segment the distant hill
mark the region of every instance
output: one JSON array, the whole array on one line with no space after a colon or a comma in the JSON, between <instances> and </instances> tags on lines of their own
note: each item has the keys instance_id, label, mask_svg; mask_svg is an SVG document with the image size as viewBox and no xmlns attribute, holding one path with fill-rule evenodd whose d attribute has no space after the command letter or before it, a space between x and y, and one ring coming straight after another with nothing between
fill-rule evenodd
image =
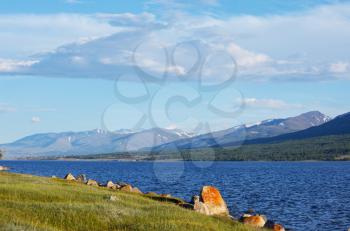
<instances>
[{"instance_id":1,"label":"distant hill","mask_svg":"<svg viewBox=\"0 0 350 231\"><path fill-rule=\"evenodd\" d=\"M224 130L188 138L160 145L151 149L156 152L164 150L170 150L175 148L180 149L188 149L212 147L217 147L235 144L241 144L247 140L252 140L260 138L272 137L293 132L300 131L305 129L323 124L331 120L329 119L331 118L317 111L312 111L296 116L283 119L272 119L263 121L255 124L238 126Z\"/></svg>"},{"instance_id":2,"label":"distant hill","mask_svg":"<svg viewBox=\"0 0 350 231\"><path fill-rule=\"evenodd\" d=\"M89 131L79 132L46 133L42 134L37 134L25 137L12 143L0 145L0 149L5 150L7 159L32 157L45 156L81 155L88 154L117 152L128 151L135 151L144 148L158 145L189 137L192 135L190 134L178 129L168 129L155 128L141 131L121 130L114 132L110 132L98 129Z\"/></svg>"}]
</instances>

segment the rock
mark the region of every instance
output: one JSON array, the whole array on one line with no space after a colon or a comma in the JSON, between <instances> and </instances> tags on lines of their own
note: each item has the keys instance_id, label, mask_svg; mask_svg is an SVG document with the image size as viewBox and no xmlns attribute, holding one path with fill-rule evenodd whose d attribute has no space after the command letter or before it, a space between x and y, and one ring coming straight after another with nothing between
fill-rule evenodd
<instances>
[{"instance_id":1,"label":"rock","mask_svg":"<svg viewBox=\"0 0 350 231\"><path fill-rule=\"evenodd\" d=\"M121 186L120 187L120 188L129 184L125 183L126 182L117 182L117 185Z\"/></svg>"},{"instance_id":2,"label":"rock","mask_svg":"<svg viewBox=\"0 0 350 231\"><path fill-rule=\"evenodd\" d=\"M267 222L265 217L264 216L256 215L252 215L254 216L244 217L243 216L242 221L244 224L251 225L251 226L261 228L265 226L266 222Z\"/></svg>"},{"instance_id":3,"label":"rock","mask_svg":"<svg viewBox=\"0 0 350 231\"><path fill-rule=\"evenodd\" d=\"M55 179L58 178L54 175L52 175L51 178Z\"/></svg>"},{"instance_id":4,"label":"rock","mask_svg":"<svg viewBox=\"0 0 350 231\"><path fill-rule=\"evenodd\" d=\"M63 178L66 180L70 181L74 181L77 179L70 173L69 173Z\"/></svg>"},{"instance_id":5,"label":"rock","mask_svg":"<svg viewBox=\"0 0 350 231\"><path fill-rule=\"evenodd\" d=\"M210 214L213 215L228 216L229 212L226 204L217 188L210 186L205 186L202 188L201 195L201 201L206 205L209 210Z\"/></svg>"},{"instance_id":6,"label":"rock","mask_svg":"<svg viewBox=\"0 0 350 231\"><path fill-rule=\"evenodd\" d=\"M82 183L86 183L87 181L86 175L85 174L81 174L77 177L77 181Z\"/></svg>"},{"instance_id":7,"label":"rock","mask_svg":"<svg viewBox=\"0 0 350 231\"><path fill-rule=\"evenodd\" d=\"M274 231L285 231L285 229L282 225L278 224L271 220L267 220L267 222L265 224L264 228L270 229ZM266 219L266 217L265 216L262 215L263 219L265 217L265 221Z\"/></svg>"},{"instance_id":8,"label":"rock","mask_svg":"<svg viewBox=\"0 0 350 231\"><path fill-rule=\"evenodd\" d=\"M171 198L171 194L160 194L160 197L169 198Z\"/></svg>"},{"instance_id":9,"label":"rock","mask_svg":"<svg viewBox=\"0 0 350 231\"><path fill-rule=\"evenodd\" d=\"M120 190L126 192L133 192L133 189L131 185L124 185L126 186L122 186Z\"/></svg>"},{"instance_id":10,"label":"rock","mask_svg":"<svg viewBox=\"0 0 350 231\"><path fill-rule=\"evenodd\" d=\"M111 201L117 201L117 196L113 195L111 195L109 199Z\"/></svg>"},{"instance_id":11,"label":"rock","mask_svg":"<svg viewBox=\"0 0 350 231\"><path fill-rule=\"evenodd\" d=\"M0 166L0 171L8 171L9 169L9 168L4 166Z\"/></svg>"},{"instance_id":12,"label":"rock","mask_svg":"<svg viewBox=\"0 0 350 231\"><path fill-rule=\"evenodd\" d=\"M248 217L251 217L253 215L249 214L246 213L242 215L241 219Z\"/></svg>"},{"instance_id":13,"label":"rock","mask_svg":"<svg viewBox=\"0 0 350 231\"><path fill-rule=\"evenodd\" d=\"M207 205L200 201L200 197L198 196L194 196L193 198L193 202L194 206L193 207L194 211L207 215L211 215L211 214Z\"/></svg>"},{"instance_id":14,"label":"rock","mask_svg":"<svg viewBox=\"0 0 350 231\"><path fill-rule=\"evenodd\" d=\"M97 181L90 179L89 179L86 184L90 186L97 186L98 188L99 185Z\"/></svg>"},{"instance_id":15,"label":"rock","mask_svg":"<svg viewBox=\"0 0 350 231\"><path fill-rule=\"evenodd\" d=\"M135 186L132 190L133 193L142 194L144 193L139 189L136 187Z\"/></svg>"},{"instance_id":16,"label":"rock","mask_svg":"<svg viewBox=\"0 0 350 231\"><path fill-rule=\"evenodd\" d=\"M147 192L146 195L154 197L155 196L159 196L157 193L153 192Z\"/></svg>"},{"instance_id":17,"label":"rock","mask_svg":"<svg viewBox=\"0 0 350 231\"><path fill-rule=\"evenodd\" d=\"M252 208L248 209L245 213L247 214L251 214L251 215L255 213L254 209L250 209Z\"/></svg>"},{"instance_id":18,"label":"rock","mask_svg":"<svg viewBox=\"0 0 350 231\"><path fill-rule=\"evenodd\" d=\"M278 224L274 224L273 229L273 231L285 231L284 227L282 225Z\"/></svg>"},{"instance_id":19,"label":"rock","mask_svg":"<svg viewBox=\"0 0 350 231\"><path fill-rule=\"evenodd\" d=\"M113 181L108 181L105 186L106 187L110 189L116 190L117 189L118 189L117 185L112 182Z\"/></svg>"}]
</instances>

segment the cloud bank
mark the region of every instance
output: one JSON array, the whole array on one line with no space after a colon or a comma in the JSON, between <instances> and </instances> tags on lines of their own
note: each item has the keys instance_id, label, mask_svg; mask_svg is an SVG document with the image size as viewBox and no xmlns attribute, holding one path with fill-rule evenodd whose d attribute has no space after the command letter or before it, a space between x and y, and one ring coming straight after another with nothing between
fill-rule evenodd
<instances>
[{"instance_id":1,"label":"cloud bank","mask_svg":"<svg viewBox=\"0 0 350 231\"><path fill-rule=\"evenodd\" d=\"M302 80L313 81L350 78L350 29L350 4L341 3L337 4L320 6L313 9L298 13L279 15L262 16L242 15L222 18L204 14L192 15L182 11L177 11L168 16L166 11L163 15L156 15L149 12L134 14L56 15L32 16L23 14L19 20L14 16L0 16L0 31L15 31L23 28L28 31L42 31L52 27L44 37L37 35L27 38L29 44L34 44L34 48L38 50L38 54L26 57L22 56L15 59L0 59L0 73L81 78L91 78L114 79L119 75L137 72L143 76L176 78L181 77L188 79L200 78L205 81L222 81L230 70L237 68L239 79L263 81L270 80ZM211 54L216 54L219 59L228 55L233 57L235 62L228 61L206 63ZM61 46L48 52L42 52L58 44ZM217 1L206 1L210 4L217 4ZM34 53L28 50L22 53ZM1 38L3 44L6 38ZM33 41L40 37L38 42ZM50 44L45 46L37 44Z\"/></svg>"}]
</instances>

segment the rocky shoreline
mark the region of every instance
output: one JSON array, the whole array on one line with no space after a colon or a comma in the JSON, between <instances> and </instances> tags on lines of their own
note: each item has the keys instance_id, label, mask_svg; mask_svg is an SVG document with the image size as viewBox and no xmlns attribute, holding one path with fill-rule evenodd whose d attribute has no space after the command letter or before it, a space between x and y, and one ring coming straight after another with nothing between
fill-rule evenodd
<instances>
[{"instance_id":1,"label":"rocky shoreline","mask_svg":"<svg viewBox=\"0 0 350 231\"><path fill-rule=\"evenodd\" d=\"M88 185L94 187L103 187L112 190L116 190L130 193L134 193L147 196L153 199L163 201L170 202L187 209L189 209L208 216L218 216L229 217L229 218L255 228L263 228L278 231L285 231L286 229L280 224L275 223L274 221L270 220L264 215L258 214L251 210L241 215L239 219L233 218L230 214L226 203L222 197L220 192L215 186L203 186L200 192L200 195L194 195L191 202L185 202L184 200L173 197L169 194L159 194L152 192L143 193L140 189L129 184L122 182L115 183L111 181L107 181L106 183L100 183L93 179L89 179L83 174L76 177L69 172L63 179ZM116 198L112 195L108 200L114 201ZM52 176L52 178L57 178L56 176Z\"/></svg>"}]
</instances>

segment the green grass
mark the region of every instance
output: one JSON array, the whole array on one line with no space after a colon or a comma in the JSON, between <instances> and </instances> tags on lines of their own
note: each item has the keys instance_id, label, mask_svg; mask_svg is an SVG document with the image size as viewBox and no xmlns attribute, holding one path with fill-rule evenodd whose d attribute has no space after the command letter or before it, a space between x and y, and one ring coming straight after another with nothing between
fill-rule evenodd
<instances>
[{"instance_id":1,"label":"green grass","mask_svg":"<svg viewBox=\"0 0 350 231\"><path fill-rule=\"evenodd\" d=\"M170 203L160 202L145 196L135 194L109 190L104 188L97 188L74 182L68 182L64 180L0 172L0 230L79 230L83 231L98 230L157 230L161 231L182 230L198 230L202 231L211 230L215 231L220 230L243 231L254 230L243 225L226 218L212 217L205 216ZM108 199L111 195L115 195L118 199L112 202Z\"/></svg>"}]
</instances>

